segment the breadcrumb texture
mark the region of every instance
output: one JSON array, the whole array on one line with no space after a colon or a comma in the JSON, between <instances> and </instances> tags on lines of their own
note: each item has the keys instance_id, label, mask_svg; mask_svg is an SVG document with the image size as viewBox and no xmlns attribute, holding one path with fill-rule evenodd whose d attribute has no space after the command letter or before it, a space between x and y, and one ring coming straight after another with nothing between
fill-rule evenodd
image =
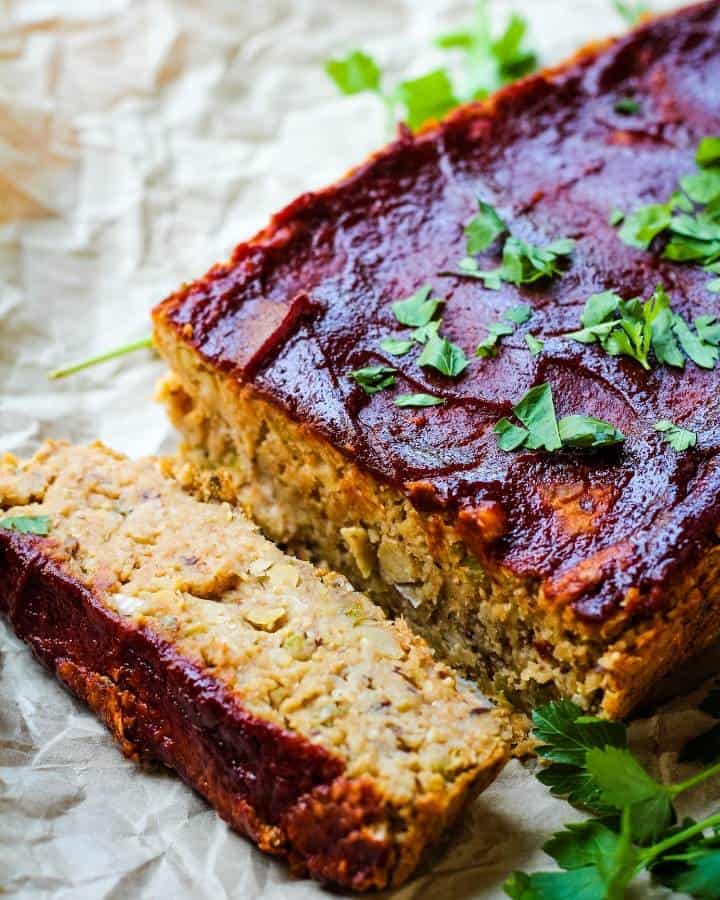
<instances>
[{"instance_id":1,"label":"breadcrumb texture","mask_svg":"<svg viewBox=\"0 0 720 900\"><path fill-rule=\"evenodd\" d=\"M164 394L185 437L188 459L218 470L208 488L240 501L271 537L337 568L394 614L401 613L436 647L494 691L529 706L556 693L622 717L672 668L717 636L719 628L720 453L717 436L720 367L644 370L635 362L562 337L577 328L587 296L610 288L625 297L648 296L663 282L677 311L690 320L716 309L705 271L624 245L608 221L609 212L667 200L682 176L694 170L698 141L720 131L720 3L713 0L658 18L619 40L591 47L561 66L520 82L414 135L407 134L324 191L304 195L274 217L267 228L194 283L185 286L155 309L155 341L175 374ZM478 198L493 204L514 235L541 247L562 236L576 241L562 276L531 286L502 285L496 292L452 273L466 252L463 227L477 211ZM496 357L474 360L455 380L418 365L419 345L401 357L387 356L379 344L385 336L410 337L393 316L392 305L425 284L444 299L442 332L471 356L490 326L520 302L532 307L532 319L505 339ZM558 416L581 413L613 422L627 437L622 447L595 453L502 452L492 428L532 386L547 382L553 387ZM369 397L348 375L355 368L392 365L397 383ZM652 427L665 418L697 433L697 446L679 454ZM396 395L419 391L441 396L446 402L430 409L397 409ZM529 354L524 338L528 330L545 341L541 354ZM617 100L635 98L639 113L619 113ZM479 259L482 269L498 264L496 247Z\"/></svg>"},{"instance_id":2,"label":"breadcrumb texture","mask_svg":"<svg viewBox=\"0 0 720 900\"><path fill-rule=\"evenodd\" d=\"M479 697L457 685L455 676L402 621L393 622L341 577L290 557L264 538L242 513L223 502L204 503L192 498L151 458L134 463L98 444L85 448L48 443L29 463L6 457L0 467L0 518L48 516L50 533L44 537L0 527L0 608L37 657L104 720L128 757L166 763L209 800L227 821L267 851L287 858L298 873L359 890L400 884L413 872L424 850L454 818L465 801L491 781L507 757L501 721Z\"/></svg>"}]
</instances>

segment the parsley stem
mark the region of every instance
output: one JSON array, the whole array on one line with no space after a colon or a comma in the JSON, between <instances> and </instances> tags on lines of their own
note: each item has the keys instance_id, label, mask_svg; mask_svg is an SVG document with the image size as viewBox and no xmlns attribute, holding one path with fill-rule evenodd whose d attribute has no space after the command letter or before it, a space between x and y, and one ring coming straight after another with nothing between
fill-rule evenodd
<instances>
[{"instance_id":1,"label":"parsley stem","mask_svg":"<svg viewBox=\"0 0 720 900\"><path fill-rule=\"evenodd\" d=\"M720 772L720 760L719 762L684 781L675 785L669 786L670 793L675 796L686 791L700 783L712 777Z\"/></svg>"},{"instance_id":2,"label":"parsley stem","mask_svg":"<svg viewBox=\"0 0 720 900\"><path fill-rule=\"evenodd\" d=\"M56 380L68 376L93 366L125 355L140 349L151 349L153 346L152 337L148 336L139 340L121 346L92 357L87 358L81 361L61 367L50 372L48 375L49 379Z\"/></svg>"},{"instance_id":3,"label":"parsley stem","mask_svg":"<svg viewBox=\"0 0 720 900\"><path fill-rule=\"evenodd\" d=\"M683 830L652 846L640 854L644 865L647 866L649 862L661 855L667 850L673 847L683 843L697 834L701 833L708 828L720 825L720 814L716 814Z\"/></svg>"}]
</instances>

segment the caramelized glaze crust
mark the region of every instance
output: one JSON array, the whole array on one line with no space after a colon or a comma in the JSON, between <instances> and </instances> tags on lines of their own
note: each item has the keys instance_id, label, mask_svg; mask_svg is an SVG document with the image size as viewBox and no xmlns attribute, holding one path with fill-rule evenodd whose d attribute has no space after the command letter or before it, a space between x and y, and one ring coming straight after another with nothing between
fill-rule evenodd
<instances>
[{"instance_id":1,"label":"caramelized glaze crust","mask_svg":"<svg viewBox=\"0 0 720 900\"><path fill-rule=\"evenodd\" d=\"M306 194L275 216L267 229L234 251L231 260L169 298L155 312L157 328L171 329L213 368L249 385L377 477L401 489L419 509L439 511L457 525L484 562L541 582L544 596L590 623L662 608L666 587L714 541L720 514L719 427L720 370L655 368L647 373L636 363L560 337L575 328L588 295L610 289L626 297L649 296L660 282L670 292L674 308L689 319L718 309L718 299L705 288L709 276L698 267L676 264L624 245L608 222L609 212L667 199L682 175L692 170L698 140L720 130L720 2L712 0L656 20L616 42L581 53L563 67L523 81L413 137L407 133L339 183L321 192ZM465 255L463 227L476 211L478 197L493 204L517 236L540 245L562 236L578 242L566 273L538 287L486 290L482 283L445 274ZM505 340L497 358L473 359L461 379L449 379L418 366L416 350L401 358L384 355L378 344L385 335L401 333L390 306L428 282L447 300L442 331L471 357L488 324L522 301L533 306L533 320ZM628 436L623 449L590 455L576 453L500 452L492 428L532 386L547 381L553 386L558 416L581 412L610 421ZM367 397L348 377L349 370L385 364L399 369L396 388ZM697 448L677 454L652 427L659 419L669 419L698 433ZM428 410L397 409L395 394L421 391L442 395L447 404ZM615 102L630 95L641 103L639 116L616 113ZM542 354L531 356L523 339L528 329L546 342ZM494 250L482 256L483 268L498 264Z\"/></svg>"}]
</instances>

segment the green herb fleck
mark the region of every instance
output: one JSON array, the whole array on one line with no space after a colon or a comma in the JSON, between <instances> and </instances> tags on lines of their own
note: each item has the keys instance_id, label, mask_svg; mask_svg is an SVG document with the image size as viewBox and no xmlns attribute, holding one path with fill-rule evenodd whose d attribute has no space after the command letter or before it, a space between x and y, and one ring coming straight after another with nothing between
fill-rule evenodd
<instances>
[{"instance_id":1,"label":"green herb fleck","mask_svg":"<svg viewBox=\"0 0 720 900\"><path fill-rule=\"evenodd\" d=\"M415 394L399 395L394 402L397 407L429 407L444 404L445 399L424 393L416 393Z\"/></svg>"},{"instance_id":2,"label":"green herb fleck","mask_svg":"<svg viewBox=\"0 0 720 900\"><path fill-rule=\"evenodd\" d=\"M378 92L380 88L381 71L374 59L362 51L355 50L348 53L344 58L328 60L325 64L325 71L341 93L351 95L366 91Z\"/></svg>"},{"instance_id":3,"label":"green herb fleck","mask_svg":"<svg viewBox=\"0 0 720 900\"><path fill-rule=\"evenodd\" d=\"M714 137L710 136L702 139L696 152L696 162L700 167L712 166L720 164L720 137Z\"/></svg>"},{"instance_id":4,"label":"green herb fleck","mask_svg":"<svg viewBox=\"0 0 720 900\"><path fill-rule=\"evenodd\" d=\"M11 516L0 519L0 528L11 530L26 534L32 534L45 536L49 533L51 520L49 516L42 515L40 516Z\"/></svg>"},{"instance_id":5,"label":"green herb fleck","mask_svg":"<svg viewBox=\"0 0 720 900\"><path fill-rule=\"evenodd\" d=\"M349 373L349 377L355 380L357 384L361 387L366 394L372 395L390 387L394 385L396 380L395 375L396 371L394 368L382 366L375 366L362 368Z\"/></svg>"},{"instance_id":6,"label":"green herb fleck","mask_svg":"<svg viewBox=\"0 0 720 900\"><path fill-rule=\"evenodd\" d=\"M531 333L527 333L525 336L525 340L530 352L534 355L538 355L542 350L545 342L539 339Z\"/></svg>"},{"instance_id":7,"label":"green herb fleck","mask_svg":"<svg viewBox=\"0 0 720 900\"><path fill-rule=\"evenodd\" d=\"M505 242L502 255L502 265L494 269L482 270L476 260L471 257L467 257L460 261L458 274L482 280L487 288L498 291L503 281L518 285L533 283L543 278L551 278L562 272L561 261L572 253L575 242L569 239L557 240L543 247L530 244L510 235Z\"/></svg>"},{"instance_id":8,"label":"green herb fleck","mask_svg":"<svg viewBox=\"0 0 720 900\"><path fill-rule=\"evenodd\" d=\"M476 351L476 355L480 357L486 358L497 355L499 342L502 337L512 334L514 330L511 324L504 322L493 322L488 325L488 335L478 345Z\"/></svg>"},{"instance_id":9,"label":"green herb fleck","mask_svg":"<svg viewBox=\"0 0 720 900\"><path fill-rule=\"evenodd\" d=\"M418 361L419 366L428 366L434 368L440 373L449 377L458 377L465 369L469 363L462 349L457 345L451 342L446 338L435 334L428 340Z\"/></svg>"},{"instance_id":10,"label":"green herb fleck","mask_svg":"<svg viewBox=\"0 0 720 900\"><path fill-rule=\"evenodd\" d=\"M632 2L632 0L613 0L613 5L618 14L631 26L636 25L641 19L645 15L649 12L649 8L645 3L639 2Z\"/></svg>"},{"instance_id":11,"label":"green herb fleck","mask_svg":"<svg viewBox=\"0 0 720 900\"><path fill-rule=\"evenodd\" d=\"M507 309L504 314L504 318L513 323L520 325L527 323L532 318L532 309L529 305L521 304Z\"/></svg>"},{"instance_id":12,"label":"green herb fleck","mask_svg":"<svg viewBox=\"0 0 720 900\"><path fill-rule=\"evenodd\" d=\"M608 219L609 224L614 227L620 224L625 218L625 214L621 210L617 208L613 208L610 213Z\"/></svg>"},{"instance_id":13,"label":"green herb fleck","mask_svg":"<svg viewBox=\"0 0 720 900\"><path fill-rule=\"evenodd\" d=\"M478 200L479 213L469 221L465 228L466 245L468 254L476 254L484 251L499 237L507 232L507 226L492 206L484 201Z\"/></svg>"},{"instance_id":14,"label":"green herb fleck","mask_svg":"<svg viewBox=\"0 0 720 900\"><path fill-rule=\"evenodd\" d=\"M642 110L641 104L635 99L630 97L626 97L617 100L614 105L615 112L621 115L631 116L640 114Z\"/></svg>"},{"instance_id":15,"label":"green herb fleck","mask_svg":"<svg viewBox=\"0 0 720 900\"><path fill-rule=\"evenodd\" d=\"M398 99L405 107L405 120L411 129L416 130L430 120L440 119L460 102L454 95L452 84L448 75L444 69L438 69L419 77L401 82L398 86L396 95Z\"/></svg>"},{"instance_id":16,"label":"green herb fleck","mask_svg":"<svg viewBox=\"0 0 720 900\"><path fill-rule=\"evenodd\" d=\"M414 340L405 340L392 337L386 337L380 341L379 347L385 352L395 356L400 356L404 355L410 351L414 345Z\"/></svg>"},{"instance_id":17,"label":"green herb fleck","mask_svg":"<svg viewBox=\"0 0 720 900\"><path fill-rule=\"evenodd\" d=\"M663 433L663 437L670 446L679 453L697 445L697 435L693 432L676 425L671 420L660 420L654 424L654 429L659 432Z\"/></svg>"},{"instance_id":18,"label":"green herb fleck","mask_svg":"<svg viewBox=\"0 0 720 900\"><path fill-rule=\"evenodd\" d=\"M431 298L432 289L431 285L426 284L408 298L393 303L392 310L397 321L401 324L412 327L419 327L427 325L432 320L441 304L445 301L440 298Z\"/></svg>"}]
</instances>

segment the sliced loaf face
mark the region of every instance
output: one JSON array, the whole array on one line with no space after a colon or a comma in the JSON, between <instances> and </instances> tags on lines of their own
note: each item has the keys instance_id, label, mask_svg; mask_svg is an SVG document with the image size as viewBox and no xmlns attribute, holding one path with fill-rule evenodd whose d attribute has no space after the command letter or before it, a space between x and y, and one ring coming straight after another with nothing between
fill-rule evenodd
<instances>
[{"instance_id":1,"label":"sliced loaf face","mask_svg":"<svg viewBox=\"0 0 720 900\"><path fill-rule=\"evenodd\" d=\"M151 458L134 463L100 445L76 448L50 443L26 464L6 457L0 472L0 608L41 660L103 717L129 755L158 759L179 771L235 827L318 878L361 889L399 883L411 873L424 850L472 793L492 779L506 758L497 720L480 697L459 689L453 671L435 661L429 647L400 621L393 623L341 577L287 556L262 536L243 514L224 503L202 503L187 495ZM47 535L22 534L13 529L18 517L46 517Z\"/></svg>"}]
</instances>

